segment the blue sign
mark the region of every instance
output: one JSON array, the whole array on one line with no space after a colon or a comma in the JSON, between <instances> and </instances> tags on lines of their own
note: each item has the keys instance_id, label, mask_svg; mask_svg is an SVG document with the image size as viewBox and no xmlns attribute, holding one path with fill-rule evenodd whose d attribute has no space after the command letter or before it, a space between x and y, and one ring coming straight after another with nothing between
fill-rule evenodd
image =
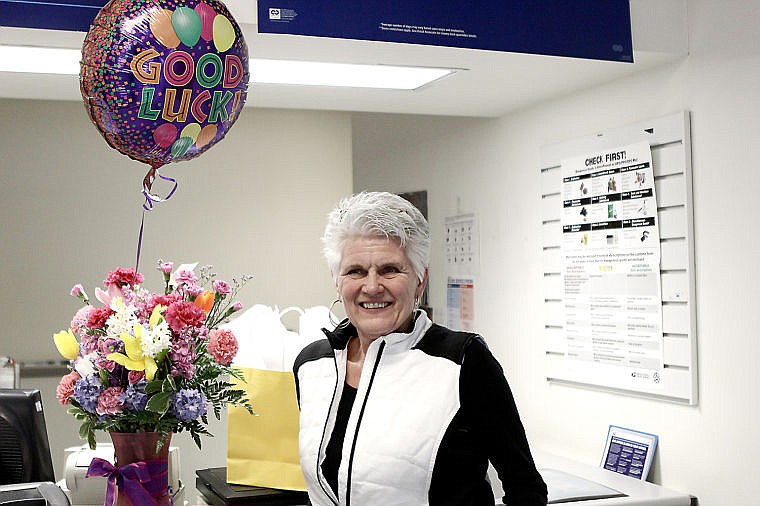
<instances>
[{"instance_id":1,"label":"blue sign","mask_svg":"<svg viewBox=\"0 0 760 506\"><path fill-rule=\"evenodd\" d=\"M258 32L443 46L625 62L633 62L633 52L629 0L497 0L490 2L442 2L438 0L367 0L344 2L329 0L258 0Z\"/></svg>"},{"instance_id":2,"label":"blue sign","mask_svg":"<svg viewBox=\"0 0 760 506\"><path fill-rule=\"evenodd\" d=\"M0 26L76 31L89 32L90 25L101 8L106 4L108 0L0 0Z\"/></svg>"}]
</instances>

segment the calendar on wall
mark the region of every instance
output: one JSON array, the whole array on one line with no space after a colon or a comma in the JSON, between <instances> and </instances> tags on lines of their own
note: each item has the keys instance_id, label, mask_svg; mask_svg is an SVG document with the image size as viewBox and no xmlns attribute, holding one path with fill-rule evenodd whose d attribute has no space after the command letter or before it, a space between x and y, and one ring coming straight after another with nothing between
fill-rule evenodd
<instances>
[{"instance_id":1,"label":"calendar on wall","mask_svg":"<svg viewBox=\"0 0 760 506\"><path fill-rule=\"evenodd\" d=\"M477 274L479 269L479 236L477 216L473 213L445 217L445 234L446 268L449 274Z\"/></svg>"}]
</instances>

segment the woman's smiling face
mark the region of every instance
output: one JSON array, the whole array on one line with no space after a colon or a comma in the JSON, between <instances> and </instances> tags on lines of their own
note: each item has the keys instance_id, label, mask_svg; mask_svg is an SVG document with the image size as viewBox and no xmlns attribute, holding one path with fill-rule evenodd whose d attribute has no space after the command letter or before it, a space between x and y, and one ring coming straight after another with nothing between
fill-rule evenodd
<instances>
[{"instance_id":1,"label":"woman's smiling face","mask_svg":"<svg viewBox=\"0 0 760 506\"><path fill-rule=\"evenodd\" d=\"M343 301L348 318L355 327L361 340L372 340L396 331L406 331L410 324L415 301L421 294L425 285L419 281L405 252L397 240L371 236L361 236L348 239L344 244L337 285L339 298Z\"/></svg>"}]
</instances>

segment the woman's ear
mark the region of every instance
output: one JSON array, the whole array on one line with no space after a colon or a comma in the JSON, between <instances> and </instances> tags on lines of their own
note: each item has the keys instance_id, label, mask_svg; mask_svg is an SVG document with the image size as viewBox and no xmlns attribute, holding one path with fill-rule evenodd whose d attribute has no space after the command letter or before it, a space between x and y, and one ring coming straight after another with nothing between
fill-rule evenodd
<instances>
[{"instance_id":1,"label":"woman's ear","mask_svg":"<svg viewBox=\"0 0 760 506\"><path fill-rule=\"evenodd\" d=\"M419 283L415 295L416 300L421 298L427 284L428 280L428 270L426 267L423 278Z\"/></svg>"}]
</instances>

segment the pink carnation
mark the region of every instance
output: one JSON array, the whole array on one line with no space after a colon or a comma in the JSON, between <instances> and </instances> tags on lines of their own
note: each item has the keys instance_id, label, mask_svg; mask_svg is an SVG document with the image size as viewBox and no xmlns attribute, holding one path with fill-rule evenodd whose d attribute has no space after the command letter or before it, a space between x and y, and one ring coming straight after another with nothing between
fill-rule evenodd
<instances>
[{"instance_id":1,"label":"pink carnation","mask_svg":"<svg viewBox=\"0 0 760 506\"><path fill-rule=\"evenodd\" d=\"M191 297L196 297L203 293L204 291L202 287L196 283L192 283L184 286L184 293Z\"/></svg>"},{"instance_id":2,"label":"pink carnation","mask_svg":"<svg viewBox=\"0 0 760 506\"><path fill-rule=\"evenodd\" d=\"M74 384L80 379L80 375L75 371L71 371L71 372L63 376L59 384L56 389L56 397L59 403L64 406L68 405L74 390Z\"/></svg>"},{"instance_id":3,"label":"pink carnation","mask_svg":"<svg viewBox=\"0 0 760 506\"><path fill-rule=\"evenodd\" d=\"M85 294L83 286L80 284L75 284L72 288L70 292L71 295L75 297L79 297L84 295Z\"/></svg>"},{"instance_id":4,"label":"pink carnation","mask_svg":"<svg viewBox=\"0 0 760 506\"><path fill-rule=\"evenodd\" d=\"M203 310L191 302L185 301L178 301L170 304L164 315L166 321L174 332L180 332L187 327L200 327L205 323L206 315Z\"/></svg>"},{"instance_id":5,"label":"pink carnation","mask_svg":"<svg viewBox=\"0 0 760 506\"><path fill-rule=\"evenodd\" d=\"M120 287L126 285L132 286L143 282L144 278L142 274L138 272L136 272L134 268L124 268L120 267L108 273L107 277L103 282L104 286L108 287L112 285L116 285Z\"/></svg>"},{"instance_id":6,"label":"pink carnation","mask_svg":"<svg viewBox=\"0 0 760 506\"><path fill-rule=\"evenodd\" d=\"M188 285L196 283L198 279L196 274L191 270L186 270L178 270L174 275L175 281L179 284L184 284Z\"/></svg>"},{"instance_id":7,"label":"pink carnation","mask_svg":"<svg viewBox=\"0 0 760 506\"><path fill-rule=\"evenodd\" d=\"M129 384L134 384L145 378L145 374L144 371L137 371L133 370L128 372L128 380Z\"/></svg>"},{"instance_id":8,"label":"pink carnation","mask_svg":"<svg viewBox=\"0 0 760 506\"><path fill-rule=\"evenodd\" d=\"M149 318L152 312L157 305L160 305L166 307L170 306L173 303L181 300L181 296L175 292L170 294L151 294L147 299L145 306L145 317Z\"/></svg>"},{"instance_id":9,"label":"pink carnation","mask_svg":"<svg viewBox=\"0 0 760 506\"><path fill-rule=\"evenodd\" d=\"M88 305L79 309L74 316L71 322L70 326L73 332L78 335L82 336L86 332L87 324L90 315L93 310L95 310L95 307Z\"/></svg>"},{"instance_id":10,"label":"pink carnation","mask_svg":"<svg viewBox=\"0 0 760 506\"><path fill-rule=\"evenodd\" d=\"M108 387L99 396L96 408L96 413L99 415L115 415L123 412L124 403L123 402L125 390L121 387Z\"/></svg>"},{"instance_id":11,"label":"pink carnation","mask_svg":"<svg viewBox=\"0 0 760 506\"><path fill-rule=\"evenodd\" d=\"M101 328L105 327L106 321L111 315L115 313L111 308L107 306L103 306L95 309L88 314L87 327L94 329Z\"/></svg>"},{"instance_id":12,"label":"pink carnation","mask_svg":"<svg viewBox=\"0 0 760 506\"><path fill-rule=\"evenodd\" d=\"M231 289L230 285L226 282L221 280L215 280L212 285L213 289L219 294L226 295L231 293Z\"/></svg>"},{"instance_id":13,"label":"pink carnation","mask_svg":"<svg viewBox=\"0 0 760 506\"><path fill-rule=\"evenodd\" d=\"M209 341L207 349L217 363L224 365L230 364L234 358L238 350L238 342L232 331L225 329L214 329L209 334Z\"/></svg>"}]
</instances>

